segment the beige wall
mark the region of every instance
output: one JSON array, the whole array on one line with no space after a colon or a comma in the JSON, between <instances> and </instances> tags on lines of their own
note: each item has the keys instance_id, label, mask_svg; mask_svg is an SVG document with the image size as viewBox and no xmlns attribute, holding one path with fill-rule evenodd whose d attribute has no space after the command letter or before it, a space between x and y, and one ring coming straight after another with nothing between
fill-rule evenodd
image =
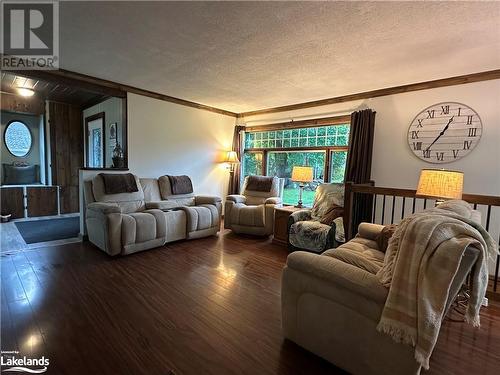
<instances>
[{"instance_id":1,"label":"beige wall","mask_svg":"<svg viewBox=\"0 0 500 375\"><path fill-rule=\"evenodd\" d=\"M212 194L224 197L227 191L228 171L218 162L221 152L231 148L233 132L235 124L235 118L203 110L192 108L133 94L128 94L128 125L129 169L142 177L157 177L167 174L177 175L186 174L192 178L195 192L199 194Z\"/></svg>"},{"instance_id":2,"label":"beige wall","mask_svg":"<svg viewBox=\"0 0 500 375\"><path fill-rule=\"evenodd\" d=\"M415 188L421 168L448 168L465 172L464 192L470 193L500 195L500 79L456 86L446 87L336 104L332 105L266 115L245 117L245 123L250 126L268 123L308 118L332 116L346 114L359 109L370 108L376 111L376 122L372 174L377 186L407 188ZM415 115L426 107L444 101L454 101L466 104L476 110L483 122L483 133L480 143L468 156L452 163L437 165L424 162L415 156L409 148L407 141L408 128Z\"/></svg>"}]
</instances>

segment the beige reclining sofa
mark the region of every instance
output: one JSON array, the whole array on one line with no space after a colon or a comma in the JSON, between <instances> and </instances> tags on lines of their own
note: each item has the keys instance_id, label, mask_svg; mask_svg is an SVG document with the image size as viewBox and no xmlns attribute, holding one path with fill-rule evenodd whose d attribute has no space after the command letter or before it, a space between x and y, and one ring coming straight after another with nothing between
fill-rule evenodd
<instances>
[{"instance_id":1,"label":"beige reclining sofa","mask_svg":"<svg viewBox=\"0 0 500 375\"><path fill-rule=\"evenodd\" d=\"M221 205L221 197L197 196L192 193L179 195L172 194L172 190L167 176L163 176L158 179L140 179L134 175L137 191L112 194L107 194L103 177L99 174L84 182L85 220L89 241L110 255L124 255L161 246L167 243L184 239L193 239L217 234L220 227Z\"/></svg>"}]
</instances>

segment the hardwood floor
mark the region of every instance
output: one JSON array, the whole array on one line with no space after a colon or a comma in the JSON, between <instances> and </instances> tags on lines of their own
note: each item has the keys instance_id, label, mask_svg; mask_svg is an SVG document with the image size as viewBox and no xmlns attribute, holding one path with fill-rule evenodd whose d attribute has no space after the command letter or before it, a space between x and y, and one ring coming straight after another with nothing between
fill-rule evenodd
<instances>
[{"instance_id":1,"label":"hardwood floor","mask_svg":"<svg viewBox=\"0 0 500 375\"><path fill-rule=\"evenodd\" d=\"M280 324L280 276L287 254L286 249L267 240L238 236L226 233L220 236L178 243L121 258L111 258L88 243L76 243L36 249L2 256L1 321L1 350L19 350L21 355L44 356L51 360L47 374L170 374L279 374L339 374L344 373L332 365L282 338ZM431 364L430 374L495 374L500 367L500 303L492 302L490 307L482 309L482 328L476 330L464 323L445 321Z\"/></svg>"}]
</instances>

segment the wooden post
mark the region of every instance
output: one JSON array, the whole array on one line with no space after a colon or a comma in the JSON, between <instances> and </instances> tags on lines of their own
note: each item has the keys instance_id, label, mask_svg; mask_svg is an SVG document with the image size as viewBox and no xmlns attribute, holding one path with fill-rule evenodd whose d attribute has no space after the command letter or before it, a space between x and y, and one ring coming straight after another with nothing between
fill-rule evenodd
<instances>
[{"instance_id":1,"label":"wooden post","mask_svg":"<svg viewBox=\"0 0 500 375\"><path fill-rule=\"evenodd\" d=\"M352 237L352 203L353 195L352 190L353 182L345 182L344 205L344 222L345 242L349 241Z\"/></svg>"}]
</instances>

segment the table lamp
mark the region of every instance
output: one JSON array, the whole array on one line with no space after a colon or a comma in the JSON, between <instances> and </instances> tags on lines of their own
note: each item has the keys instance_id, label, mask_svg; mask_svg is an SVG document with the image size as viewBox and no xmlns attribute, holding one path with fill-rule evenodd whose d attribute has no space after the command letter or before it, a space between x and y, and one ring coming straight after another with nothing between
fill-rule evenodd
<instances>
[{"instance_id":1,"label":"table lamp","mask_svg":"<svg viewBox=\"0 0 500 375\"><path fill-rule=\"evenodd\" d=\"M423 169L420 174L418 186L416 194L417 197L430 198L436 199L436 206L445 200L458 199L462 199L463 183L463 179L464 177L463 172L440 169Z\"/></svg>"},{"instance_id":2,"label":"table lamp","mask_svg":"<svg viewBox=\"0 0 500 375\"><path fill-rule=\"evenodd\" d=\"M302 195L304 187L304 183L311 182L313 181L313 168L306 166L293 166L291 180L295 182L299 182L299 198L298 203L295 207L299 208L303 208Z\"/></svg>"}]
</instances>

